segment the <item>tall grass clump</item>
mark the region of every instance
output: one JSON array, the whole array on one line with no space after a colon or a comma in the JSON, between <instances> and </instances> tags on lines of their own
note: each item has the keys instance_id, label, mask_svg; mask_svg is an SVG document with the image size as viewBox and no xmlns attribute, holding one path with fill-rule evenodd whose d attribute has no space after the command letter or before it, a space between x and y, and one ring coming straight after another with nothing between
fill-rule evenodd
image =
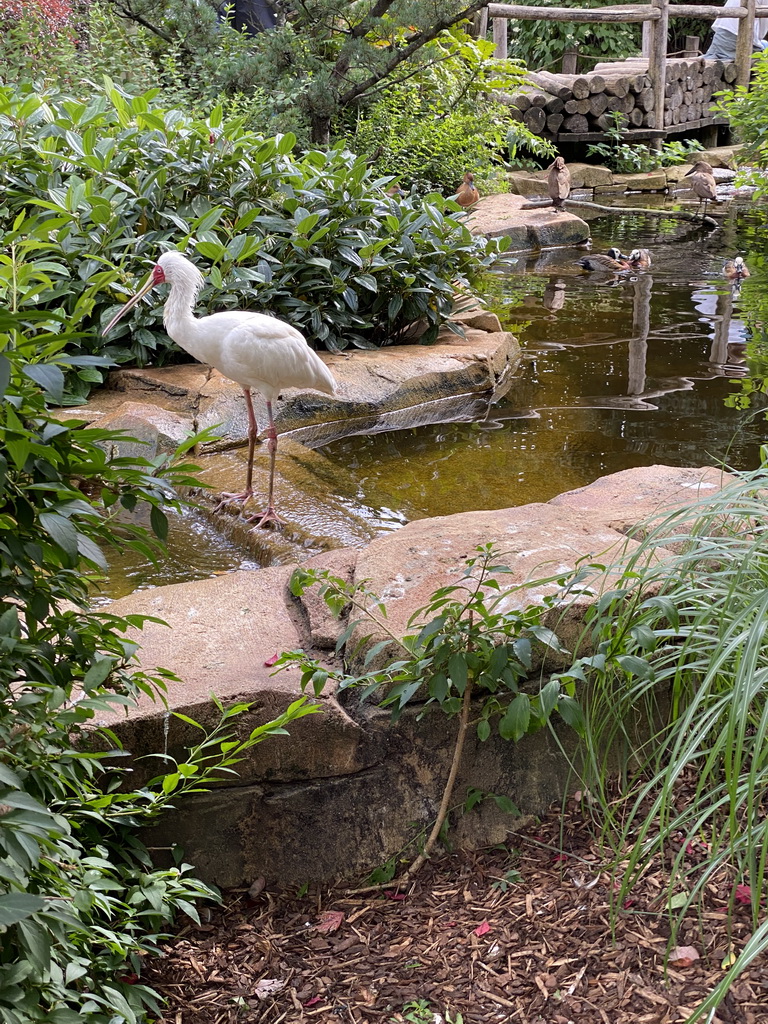
<instances>
[{"instance_id":1,"label":"tall grass clump","mask_svg":"<svg viewBox=\"0 0 768 1024\"><path fill-rule=\"evenodd\" d=\"M753 933L732 964L724 963L723 979L688 1020L709 1019L735 979L768 945L768 917L765 913L768 844L768 532L765 498L767 449L763 449L763 469L740 476L723 489L646 526L638 547L621 567L620 585L602 596L591 611L583 639L590 652L578 662L588 685L584 699L586 740L585 763L580 768L602 824L602 837L615 871L614 913L618 912L640 878L650 870L663 870L666 889L657 908L670 920L670 951L687 914L689 920L715 892L717 902L731 917L737 903L750 904Z\"/></svg>"}]
</instances>

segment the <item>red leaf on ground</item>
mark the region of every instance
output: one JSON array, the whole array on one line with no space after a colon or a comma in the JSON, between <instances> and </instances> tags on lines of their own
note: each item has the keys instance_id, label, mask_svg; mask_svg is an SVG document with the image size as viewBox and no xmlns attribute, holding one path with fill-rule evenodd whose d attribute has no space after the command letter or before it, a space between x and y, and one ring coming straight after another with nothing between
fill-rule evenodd
<instances>
[{"instance_id":1,"label":"red leaf on ground","mask_svg":"<svg viewBox=\"0 0 768 1024\"><path fill-rule=\"evenodd\" d=\"M669 958L670 962L675 962L676 966L683 967L689 966L701 957L698 951L693 946L680 946L671 951Z\"/></svg>"},{"instance_id":2,"label":"red leaf on ground","mask_svg":"<svg viewBox=\"0 0 768 1024\"><path fill-rule=\"evenodd\" d=\"M306 1007L310 1007L315 1005L320 1002L322 997L319 995L317 995L306 1001L303 1005Z\"/></svg>"},{"instance_id":3,"label":"red leaf on ground","mask_svg":"<svg viewBox=\"0 0 768 1024\"><path fill-rule=\"evenodd\" d=\"M399 893L392 890L385 890L384 895L388 898L392 900L400 901L405 900L406 897L404 893Z\"/></svg>"},{"instance_id":4,"label":"red leaf on ground","mask_svg":"<svg viewBox=\"0 0 768 1024\"><path fill-rule=\"evenodd\" d=\"M491 926L489 925L488 921L483 921L475 930L474 928L473 934L479 937L486 934L491 930Z\"/></svg>"},{"instance_id":5,"label":"red leaf on ground","mask_svg":"<svg viewBox=\"0 0 768 1024\"><path fill-rule=\"evenodd\" d=\"M319 917L319 921L315 926L315 930L326 934L336 931L341 925L344 919L344 912L338 911L323 911Z\"/></svg>"},{"instance_id":6,"label":"red leaf on ground","mask_svg":"<svg viewBox=\"0 0 768 1024\"><path fill-rule=\"evenodd\" d=\"M751 905L752 900L751 887L746 884L742 883L737 885L735 891L735 902L744 905Z\"/></svg>"},{"instance_id":7,"label":"red leaf on ground","mask_svg":"<svg viewBox=\"0 0 768 1024\"><path fill-rule=\"evenodd\" d=\"M122 983L132 985L136 984L139 980L139 976L134 973L121 976L118 980Z\"/></svg>"},{"instance_id":8,"label":"red leaf on ground","mask_svg":"<svg viewBox=\"0 0 768 1024\"><path fill-rule=\"evenodd\" d=\"M569 859L568 855L564 853L560 853L553 858L553 863L557 863L566 861Z\"/></svg>"},{"instance_id":9,"label":"red leaf on ground","mask_svg":"<svg viewBox=\"0 0 768 1024\"><path fill-rule=\"evenodd\" d=\"M635 898L628 897L623 901L622 906L623 909L629 909L637 902Z\"/></svg>"},{"instance_id":10,"label":"red leaf on ground","mask_svg":"<svg viewBox=\"0 0 768 1024\"><path fill-rule=\"evenodd\" d=\"M279 656L276 652L275 654L263 662L265 667L271 667L275 665L279 658Z\"/></svg>"}]
</instances>

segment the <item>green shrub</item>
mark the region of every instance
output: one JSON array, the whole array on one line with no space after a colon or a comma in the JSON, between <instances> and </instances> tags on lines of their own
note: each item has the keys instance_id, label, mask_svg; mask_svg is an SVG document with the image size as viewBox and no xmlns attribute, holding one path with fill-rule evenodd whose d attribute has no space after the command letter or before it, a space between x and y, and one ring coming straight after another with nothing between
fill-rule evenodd
<instances>
[{"instance_id":1,"label":"green shrub","mask_svg":"<svg viewBox=\"0 0 768 1024\"><path fill-rule=\"evenodd\" d=\"M703 145L696 140L671 141L663 143L660 152L652 150L648 145L627 143L622 141L626 123L626 117L617 111L612 114L613 124L605 133L609 141L587 145L587 156L598 156L606 166L617 173L642 173L666 166L672 166L691 161L692 155L703 150Z\"/></svg>"},{"instance_id":2,"label":"green shrub","mask_svg":"<svg viewBox=\"0 0 768 1024\"><path fill-rule=\"evenodd\" d=\"M148 505L153 529L163 537L169 488L193 481L186 465L107 457L106 449L119 435L50 417L45 394L57 401L63 386L67 335L25 334L26 315L0 311L0 780L0 1020L6 1024L50 1021L54 1024L132 1024L159 1010L159 994L141 983L142 957L154 951L177 911L196 918L195 900L217 898L214 891L190 875L189 864L158 870L137 836L138 827L155 819L176 798L232 771L243 750L315 708L299 700L281 717L238 741L231 724L244 705L221 710L221 726L190 750L183 763L161 764L162 775L140 788L131 788L127 772L110 766L120 745L108 728L96 730L94 720L132 705L142 695L161 700L169 673L145 674L132 661L138 644L125 633L142 624L142 616L120 617L88 610L88 578L105 567L102 549L130 543L146 551L151 535L125 518L126 512ZM83 742L86 731L98 737L94 745Z\"/></svg>"},{"instance_id":3,"label":"green shrub","mask_svg":"<svg viewBox=\"0 0 768 1024\"><path fill-rule=\"evenodd\" d=\"M95 329L116 311L116 301L134 289L146 266L168 247L198 255L209 264L209 287L201 294L200 310L263 307L295 325L314 342L336 351L351 345L369 347L400 339L417 320L428 323L422 342L432 341L453 310L453 285L496 260L506 244L473 237L456 214L459 208L436 195L389 200L364 161L339 148L292 158L293 136L264 139L246 130L240 118L224 121L218 108L203 122L151 106L153 94L130 98L109 82L105 91L86 101L10 88L0 89L0 231L9 256L0 266L0 297L14 308L45 310L82 334L73 344L76 353L105 355L115 362L165 362L176 353L162 331L160 306L144 307L105 344Z\"/></svg>"},{"instance_id":4,"label":"green shrub","mask_svg":"<svg viewBox=\"0 0 768 1024\"><path fill-rule=\"evenodd\" d=\"M578 44L580 57L591 57L600 60L615 60L640 52L640 26L630 24L598 24L519 20L509 22L509 52L512 57L525 61L529 68L557 71L564 51ZM560 6L582 8L607 6L600 0L583 0L551 3L545 0L543 6ZM581 61L587 70L592 68L594 61Z\"/></svg>"},{"instance_id":5,"label":"green shrub","mask_svg":"<svg viewBox=\"0 0 768 1024\"><path fill-rule=\"evenodd\" d=\"M427 191L434 188L449 195L456 191L466 169L472 170L482 193L507 191L507 184L500 173L501 162L510 144L541 156L554 155L554 148L511 117L509 107L491 98L497 90L513 91L522 79L523 70L512 62L493 59L494 43L472 38L457 28L443 34L432 45L435 61L399 84L393 84L350 125L351 143L356 152L369 158L379 174L394 176L405 190Z\"/></svg>"},{"instance_id":6,"label":"green shrub","mask_svg":"<svg viewBox=\"0 0 768 1024\"><path fill-rule=\"evenodd\" d=\"M765 128L768 121L768 50L754 56L752 67L752 75L748 89L743 87L727 90L718 95L720 111L727 115L739 141L744 142L744 153L739 157L745 168L740 174L740 180L754 186L756 198L761 198L768 194L768 182L763 171L768 165L768 133Z\"/></svg>"}]
</instances>

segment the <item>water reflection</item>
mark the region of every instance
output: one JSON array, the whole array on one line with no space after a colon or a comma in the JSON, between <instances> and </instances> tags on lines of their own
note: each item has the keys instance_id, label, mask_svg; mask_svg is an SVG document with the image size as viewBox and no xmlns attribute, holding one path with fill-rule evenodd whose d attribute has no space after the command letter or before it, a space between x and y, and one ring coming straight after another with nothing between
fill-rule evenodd
<instances>
[{"instance_id":1,"label":"water reflection","mask_svg":"<svg viewBox=\"0 0 768 1024\"><path fill-rule=\"evenodd\" d=\"M738 387L733 381L747 372L750 329L743 311L765 290L768 274L761 264L768 230L764 219L747 214L739 220L729 216L716 231L656 218L593 221L593 250L649 248L654 256L650 271L606 276L584 273L577 264L584 248L553 250L519 258L503 280L492 285L488 304L502 310L524 343L524 363L508 395L481 421L336 441L324 451L356 472L363 493L373 486L391 495L391 504L410 518L541 501L612 471L657 463L693 465L723 461L738 468L753 468L758 462L763 426L724 402ZM742 253L754 273L740 288L733 288L720 274L724 258Z\"/></svg>"}]
</instances>

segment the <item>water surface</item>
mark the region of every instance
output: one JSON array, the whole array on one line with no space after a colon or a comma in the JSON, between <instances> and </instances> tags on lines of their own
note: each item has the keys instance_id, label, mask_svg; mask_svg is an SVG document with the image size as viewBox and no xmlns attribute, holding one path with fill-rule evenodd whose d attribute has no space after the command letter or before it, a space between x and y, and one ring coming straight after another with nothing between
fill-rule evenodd
<instances>
[{"instance_id":1,"label":"water surface","mask_svg":"<svg viewBox=\"0 0 768 1024\"><path fill-rule=\"evenodd\" d=\"M683 466L722 463L741 469L755 468L766 432L764 422L724 404L748 371L748 325L768 283L764 257L768 236L765 212L746 204L739 212L733 207L719 230L711 231L670 219L631 217L594 221L592 251L605 251L612 245L649 248L654 256L651 271L617 277L582 273L576 262L585 249L561 249L518 259L495 288L490 301L516 330L523 346L523 363L508 394L482 422L443 424L392 433L341 439L323 450L359 477L363 500L368 487L391 495L391 506L410 519L543 501L617 470L660 463ZM740 253L745 257L753 275L735 290L721 277L723 259Z\"/></svg>"}]
</instances>

